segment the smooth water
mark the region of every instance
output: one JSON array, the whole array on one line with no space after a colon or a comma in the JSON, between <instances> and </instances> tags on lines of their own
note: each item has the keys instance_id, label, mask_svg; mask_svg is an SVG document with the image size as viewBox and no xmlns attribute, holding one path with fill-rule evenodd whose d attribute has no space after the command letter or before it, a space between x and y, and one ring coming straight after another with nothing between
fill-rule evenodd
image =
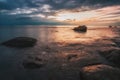
<instances>
[{"instance_id":1,"label":"smooth water","mask_svg":"<svg viewBox=\"0 0 120 80\"><path fill-rule=\"evenodd\" d=\"M74 28L72 27L67 26L65 27L57 27L37 26L33 27L35 26L31 27L33 26L28 27L30 26L17 27L13 26L15 27L10 26L12 27L0 27L0 42L1 42L17 37L25 36L26 37L32 37L38 39L38 41L45 44L49 42L74 42L87 41L89 42L94 40L97 39L105 37L112 37L116 35L108 28L89 28L87 32L85 33L79 33L72 30Z\"/></svg>"}]
</instances>

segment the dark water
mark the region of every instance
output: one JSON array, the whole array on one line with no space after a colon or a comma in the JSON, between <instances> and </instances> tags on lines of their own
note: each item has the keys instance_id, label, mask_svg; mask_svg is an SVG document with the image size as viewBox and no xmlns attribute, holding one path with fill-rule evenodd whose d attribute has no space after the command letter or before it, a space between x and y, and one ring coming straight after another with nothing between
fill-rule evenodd
<instances>
[{"instance_id":1,"label":"dark water","mask_svg":"<svg viewBox=\"0 0 120 80\"><path fill-rule=\"evenodd\" d=\"M53 54L54 55L60 56L55 53L58 53L53 50L59 46L58 43L64 44L75 43L90 43L95 41L93 40L99 39L104 37L105 38L112 37L116 36L111 30L107 28L103 28L95 29L92 28L87 31L87 33L78 33L73 31L72 28L73 27L43 27L45 26L37 27L28 26L26 27L0 27L0 43L6 41L15 37L22 37L20 36L31 37L36 38L38 40L37 45L31 48L18 49L16 48L11 48L0 45L0 80L79 80L79 76L75 74L77 74L77 72L66 70L65 72L63 71L61 72L57 66L65 65L62 63L64 62L63 60L59 60L55 65L51 60L55 61ZM36 56L36 55L40 57L44 58L48 60L48 64L44 68L31 70L27 69L24 68L22 64L24 61L29 55ZM49 46L53 48L53 49L46 51L47 50L43 48L47 46ZM49 62L50 61L52 62Z\"/></svg>"}]
</instances>

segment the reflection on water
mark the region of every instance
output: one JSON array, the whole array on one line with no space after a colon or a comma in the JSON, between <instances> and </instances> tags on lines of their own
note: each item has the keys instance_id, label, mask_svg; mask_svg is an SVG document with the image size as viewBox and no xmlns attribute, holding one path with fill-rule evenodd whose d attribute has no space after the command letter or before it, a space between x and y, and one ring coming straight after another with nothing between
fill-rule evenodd
<instances>
[{"instance_id":1,"label":"reflection on water","mask_svg":"<svg viewBox=\"0 0 120 80\"><path fill-rule=\"evenodd\" d=\"M62 42L71 43L76 43L85 42L89 42L93 41L97 39L111 37L115 36L115 35L111 30L106 28L98 29L90 29L85 33L81 33L75 32L71 29L73 28L57 28L57 31L59 32L54 33L54 37L55 41L61 42L62 40Z\"/></svg>"},{"instance_id":2,"label":"reflection on water","mask_svg":"<svg viewBox=\"0 0 120 80\"><path fill-rule=\"evenodd\" d=\"M67 65L67 61L65 64L65 60L64 58L68 53L72 53L81 52L81 49L79 52L80 47L82 50L82 47L81 46L77 46L75 50L74 45L75 44L70 44L74 47L58 47L56 46L51 48L52 44L53 46L53 43L84 43L92 42L97 39L102 38L114 37L115 35L111 30L107 28L95 29L90 29L86 32L88 33L78 33L73 31L72 28L73 27L39 27L33 26L35 27L0 27L0 42L3 42L7 40L11 39L15 37L22 37L20 36L31 37L36 38L38 41L35 47L22 49L17 49L0 46L0 80L52 80L56 77L57 79L54 80L79 80L79 77L76 77L76 71L67 68L67 70L62 69L62 73L60 67L62 66L62 68ZM35 56L40 57L45 59L49 62L46 62L47 64L44 68L35 70L27 70L23 68L22 63L24 61L24 57L26 60L26 56L30 56L31 54L33 58ZM53 77L55 77L52 79L47 79L52 76ZM61 51L60 53L55 49L60 48L57 50ZM68 79L66 79L64 78L68 78ZM69 79L69 78L73 78L71 79ZM76 50L77 50L79 51L75 51ZM47 48L46 46L47 44ZM50 47L48 47L49 45ZM82 55L84 55L83 53ZM62 57L63 55L64 57ZM56 53L58 54L55 54Z\"/></svg>"},{"instance_id":3,"label":"reflection on water","mask_svg":"<svg viewBox=\"0 0 120 80\"><path fill-rule=\"evenodd\" d=\"M0 40L1 38L0 42L11 39L12 38L22 36L26 36L30 37L37 38L39 42L46 44L46 43L55 42L64 42L68 43L71 42L69 43L74 42L72 43L77 42L82 42L80 41L89 42L94 41L96 39L108 37L112 37L116 35L111 31L111 30L107 28L95 29L90 29L86 32L88 33L78 33L73 31L72 28L73 27L50 27L52 28L48 27L50 28L46 27L16 27L18 28L14 27L3 27L1 28L0 29Z\"/></svg>"}]
</instances>

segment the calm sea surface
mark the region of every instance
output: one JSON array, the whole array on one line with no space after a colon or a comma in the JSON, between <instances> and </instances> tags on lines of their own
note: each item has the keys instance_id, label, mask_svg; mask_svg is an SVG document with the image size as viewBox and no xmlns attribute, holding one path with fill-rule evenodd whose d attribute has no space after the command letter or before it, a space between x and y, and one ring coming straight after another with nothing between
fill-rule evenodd
<instances>
[{"instance_id":1,"label":"calm sea surface","mask_svg":"<svg viewBox=\"0 0 120 80\"><path fill-rule=\"evenodd\" d=\"M14 27L10 26L8 27L0 27L0 42L1 42L11 39L15 37L19 37L23 36L28 37L32 37L38 39L38 41L45 44L49 42L67 42L88 41L90 42L90 40L99 39L99 38L108 37L112 37L116 35L108 28L103 27L93 28L95 27L90 28L92 27L89 28L88 26L89 30L86 32L88 33L80 33L74 32L72 29L74 28L70 26L61 26L63 27L59 26L60 27L56 26L58 27L54 26L55 27L51 26L47 27L49 26L25 26L19 27L21 26Z\"/></svg>"}]
</instances>

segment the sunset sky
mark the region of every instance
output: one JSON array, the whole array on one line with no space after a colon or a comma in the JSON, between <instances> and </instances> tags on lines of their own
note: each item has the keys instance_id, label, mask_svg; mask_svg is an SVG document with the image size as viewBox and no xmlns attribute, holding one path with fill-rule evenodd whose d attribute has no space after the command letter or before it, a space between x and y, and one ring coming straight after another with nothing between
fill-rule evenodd
<instances>
[{"instance_id":1,"label":"sunset sky","mask_svg":"<svg viewBox=\"0 0 120 80\"><path fill-rule=\"evenodd\" d=\"M49 25L56 24L75 24L95 25L120 25L120 0L0 0L0 25L40 25L51 24Z\"/></svg>"}]
</instances>

